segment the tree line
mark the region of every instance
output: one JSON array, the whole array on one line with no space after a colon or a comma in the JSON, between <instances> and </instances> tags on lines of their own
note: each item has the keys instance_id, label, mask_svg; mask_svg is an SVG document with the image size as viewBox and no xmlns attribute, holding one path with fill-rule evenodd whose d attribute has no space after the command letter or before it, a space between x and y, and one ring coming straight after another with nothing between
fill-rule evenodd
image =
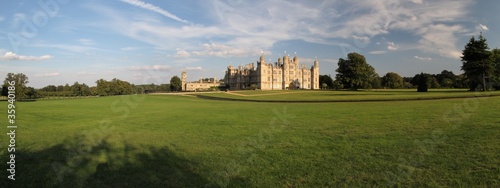
<instances>
[{"instance_id":1,"label":"tree line","mask_svg":"<svg viewBox=\"0 0 500 188\"><path fill-rule=\"evenodd\" d=\"M33 99L49 97L74 97L97 96L127 95L134 94L143 94L163 92L171 92L171 84L148 84L136 85L115 78L109 81L102 79L96 80L96 86L88 86L88 84L76 82L71 85L67 84L63 85L49 85L39 89L27 86L29 80L27 76L22 73L8 73L2 86L1 93L2 96L8 96L8 82L15 80L15 91L16 99Z\"/></svg>"},{"instance_id":2,"label":"tree line","mask_svg":"<svg viewBox=\"0 0 500 188\"><path fill-rule=\"evenodd\" d=\"M357 53L349 53L346 59L340 58L338 62L338 68L335 70L337 73L334 80L328 75L320 75L320 86L325 89L346 89L350 90L388 88L394 89L401 88L417 88L418 91L427 91L427 88L467 88L471 91L481 90L484 91L495 89L500 90L500 49L489 50L486 40L481 33L477 40L473 35L463 51L461 59L462 63L461 69L465 73L457 75L451 71L445 70L438 74L420 73L412 77L401 77L398 73L390 72L381 77L376 73L374 68L368 64L364 56Z\"/></svg>"}]
</instances>

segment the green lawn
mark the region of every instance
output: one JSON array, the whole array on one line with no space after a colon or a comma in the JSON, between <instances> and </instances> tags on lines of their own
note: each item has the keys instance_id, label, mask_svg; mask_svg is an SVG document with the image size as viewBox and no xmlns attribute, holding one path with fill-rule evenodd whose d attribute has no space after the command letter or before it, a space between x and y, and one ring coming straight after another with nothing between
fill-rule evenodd
<instances>
[{"instance_id":1,"label":"green lawn","mask_svg":"<svg viewBox=\"0 0 500 188\"><path fill-rule=\"evenodd\" d=\"M191 96L159 95L134 95L126 96L71 100L24 102L16 103L17 114L16 147L16 182L6 179L8 172L4 170L0 187L39 187L286 187L455 187L499 187L500 181L500 97L452 99L442 100L342 103L263 103L206 100ZM357 97L365 92L345 92L345 96L333 91L330 97ZM296 93L300 96L326 97L327 92ZM0 102L0 108L6 121L7 102ZM1 148L0 155L2 161L7 162L7 149ZM4 132L0 145L7 146L9 141ZM391 91L397 96L406 95L406 91ZM295 94L277 95L286 98ZM251 95L256 91L245 93Z\"/></svg>"},{"instance_id":2,"label":"green lawn","mask_svg":"<svg viewBox=\"0 0 500 188\"><path fill-rule=\"evenodd\" d=\"M399 100L428 99L457 98L467 97L496 96L500 96L500 91L484 92L469 92L463 89L439 89L431 90L428 92L416 92L415 89L377 89L379 90L355 91L340 91L318 90L300 90L278 91L236 91L213 93L193 93L193 95L200 95L223 99L251 100L256 101L322 101L327 102L350 101L376 101Z\"/></svg>"}]
</instances>

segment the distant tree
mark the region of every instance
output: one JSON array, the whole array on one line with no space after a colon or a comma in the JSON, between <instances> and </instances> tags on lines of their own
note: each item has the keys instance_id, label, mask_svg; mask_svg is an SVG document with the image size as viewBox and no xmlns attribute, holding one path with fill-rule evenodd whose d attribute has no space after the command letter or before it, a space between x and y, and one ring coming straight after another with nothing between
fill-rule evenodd
<instances>
[{"instance_id":1,"label":"distant tree","mask_svg":"<svg viewBox=\"0 0 500 188\"><path fill-rule=\"evenodd\" d=\"M64 86L60 85L58 85L56 89L57 92L63 92L64 90Z\"/></svg>"},{"instance_id":2,"label":"distant tree","mask_svg":"<svg viewBox=\"0 0 500 188\"><path fill-rule=\"evenodd\" d=\"M336 70L337 74L336 77L336 81L338 81L343 88L348 89L354 90L361 89L367 89L371 88L372 81L375 73L375 69L370 65L366 61L365 57L357 53L349 53L347 59L340 58L338 62L338 67Z\"/></svg>"},{"instance_id":3,"label":"distant tree","mask_svg":"<svg viewBox=\"0 0 500 188\"><path fill-rule=\"evenodd\" d=\"M99 96L106 96L110 95L111 90L110 89L109 83L105 80L104 79L100 79L96 81L97 87L96 85L97 92Z\"/></svg>"},{"instance_id":4,"label":"distant tree","mask_svg":"<svg viewBox=\"0 0 500 188\"><path fill-rule=\"evenodd\" d=\"M404 86L402 87L407 88L412 88L415 86L411 83L411 79L412 81L413 77L403 77Z\"/></svg>"},{"instance_id":5,"label":"distant tree","mask_svg":"<svg viewBox=\"0 0 500 188\"><path fill-rule=\"evenodd\" d=\"M15 93L16 99L22 99L26 98L27 86L26 84L29 82L28 79L28 77L22 73L15 74L13 73L8 73L4 81L4 83L2 87L2 94L3 96L7 96L8 92L9 82L14 81L15 81L14 88L15 86Z\"/></svg>"},{"instance_id":6,"label":"distant tree","mask_svg":"<svg viewBox=\"0 0 500 188\"><path fill-rule=\"evenodd\" d=\"M494 70L493 74L491 75L491 79L489 79L493 82L493 86L496 90L500 90L500 49L499 49L496 48L491 51L492 53L492 59Z\"/></svg>"},{"instance_id":7,"label":"distant tree","mask_svg":"<svg viewBox=\"0 0 500 188\"><path fill-rule=\"evenodd\" d=\"M376 89L378 89L382 87L382 84L381 77L376 73L372 75L371 88Z\"/></svg>"},{"instance_id":8,"label":"distant tree","mask_svg":"<svg viewBox=\"0 0 500 188\"><path fill-rule=\"evenodd\" d=\"M328 87L329 86L325 83L322 83L321 86L322 89L327 89Z\"/></svg>"},{"instance_id":9,"label":"distant tree","mask_svg":"<svg viewBox=\"0 0 500 188\"><path fill-rule=\"evenodd\" d=\"M31 87L27 87L26 90L26 97L30 99L36 98L37 94L37 90L36 92L35 88Z\"/></svg>"},{"instance_id":10,"label":"distant tree","mask_svg":"<svg viewBox=\"0 0 500 188\"><path fill-rule=\"evenodd\" d=\"M421 75L415 76L418 80L418 86L417 91L420 92L427 92L428 90L427 78L428 76L423 73L419 74Z\"/></svg>"},{"instance_id":11,"label":"distant tree","mask_svg":"<svg viewBox=\"0 0 500 188\"><path fill-rule=\"evenodd\" d=\"M442 88L453 88L456 81L456 75L451 71L443 70L441 73L436 75L436 77L437 81Z\"/></svg>"},{"instance_id":12,"label":"distant tree","mask_svg":"<svg viewBox=\"0 0 500 188\"><path fill-rule=\"evenodd\" d=\"M439 88L440 86L435 77L435 75L433 75L426 73L416 74L412 79L411 82L412 85L416 85L416 86L420 85L420 79L422 76L424 77L426 82L427 88Z\"/></svg>"},{"instance_id":13,"label":"distant tree","mask_svg":"<svg viewBox=\"0 0 500 188\"><path fill-rule=\"evenodd\" d=\"M95 86L89 88L89 92L90 94L88 95L94 96L98 95L97 87Z\"/></svg>"},{"instance_id":14,"label":"distant tree","mask_svg":"<svg viewBox=\"0 0 500 188\"><path fill-rule=\"evenodd\" d=\"M170 90L173 91L181 91L182 87L182 83L180 78L177 76L173 76L170 81Z\"/></svg>"},{"instance_id":15,"label":"distant tree","mask_svg":"<svg viewBox=\"0 0 500 188\"><path fill-rule=\"evenodd\" d=\"M492 60L491 59L491 52L487 49L489 49L485 38L481 34L477 40L473 36L465 47L462 53L463 56L461 57L463 64L461 68L464 72L466 77L469 81L469 89L474 92L478 86L481 85L483 92L487 90L486 82L486 78L493 73L494 69Z\"/></svg>"},{"instance_id":16,"label":"distant tree","mask_svg":"<svg viewBox=\"0 0 500 188\"><path fill-rule=\"evenodd\" d=\"M401 88L404 86L404 82L402 77L398 74L393 72L390 72L388 73L382 77L382 85L387 88L398 89L396 88Z\"/></svg>"},{"instance_id":17,"label":"distant tree","mask_svg":"<svg viewBox=\"0 0 500 188\"><path fill-rule=\"evenodd\" d=\"M323 89L332 88L333 86L333 80L330 75L319 75L319 82ZM323 84L326 84L326 87L323 87Z\"/></svg>"}]
</instances>

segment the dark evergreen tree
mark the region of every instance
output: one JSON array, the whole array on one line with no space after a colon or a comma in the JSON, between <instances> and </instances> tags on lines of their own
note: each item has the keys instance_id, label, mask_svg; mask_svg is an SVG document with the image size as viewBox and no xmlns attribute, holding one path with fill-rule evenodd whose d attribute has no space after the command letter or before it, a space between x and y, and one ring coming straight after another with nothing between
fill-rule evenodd
<instances>
[{"instance_id":1,"label":"dark evergreen tree","mask_svg":"<svg viewBox=\"0 0 500 188\"><path fill-rule=\"evenodd\" d=\"M423 73L422 73L417 77L418 81L418 86L417 91L420 92L427 92L428 90L428 84L427 79L428 81L427 77L429 76L427 76Z\"/></svg>"},{"instance_id":2,"label":"dark evergreen tree","mask_svg":"<svg viewBox=\"0 0 500 188\"><path fill-rule=\"evenodd\" d=\"M463 56L461 57L463 64L461 68L464 71L465 75L469 82L469 89L474 92L478 86L481 85L483 91L487 91L487 84L486 80L489 75L494 71L493 63L491 59L491 52L487 49L489 49L485 38L481 34L477 40L473 36L465 47L462 53Z\"/></svg>"}]
</instances>

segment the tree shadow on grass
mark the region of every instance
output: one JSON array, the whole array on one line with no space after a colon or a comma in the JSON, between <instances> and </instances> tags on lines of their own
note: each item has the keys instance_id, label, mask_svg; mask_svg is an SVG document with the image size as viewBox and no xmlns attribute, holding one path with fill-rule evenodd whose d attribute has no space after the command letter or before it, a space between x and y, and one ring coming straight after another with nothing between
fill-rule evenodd
<instances>
[{"instance_id":1,"label":"tree shadow on grass","mask_svg":"<svg viewBox=\"0 0 500 188\"><path fill-rule=\"evenodd\" d=\"M16 151L16 169L15 181L6 178L10 173L4 170L3 177L0 181L0 187L219 187L217 184L208 182L210 181L195 171L203 168L200 165L185 159L179 156L167 148L139 148L126 144L120 148L114 147L104 139L100 140L97 144L87 143L79 138L68 140L63 144L59 144L44 150L32 152L20 151ZM8 161L8 154L4 152L2 155L2 161Z\"/></svg>"}]
</instances>

